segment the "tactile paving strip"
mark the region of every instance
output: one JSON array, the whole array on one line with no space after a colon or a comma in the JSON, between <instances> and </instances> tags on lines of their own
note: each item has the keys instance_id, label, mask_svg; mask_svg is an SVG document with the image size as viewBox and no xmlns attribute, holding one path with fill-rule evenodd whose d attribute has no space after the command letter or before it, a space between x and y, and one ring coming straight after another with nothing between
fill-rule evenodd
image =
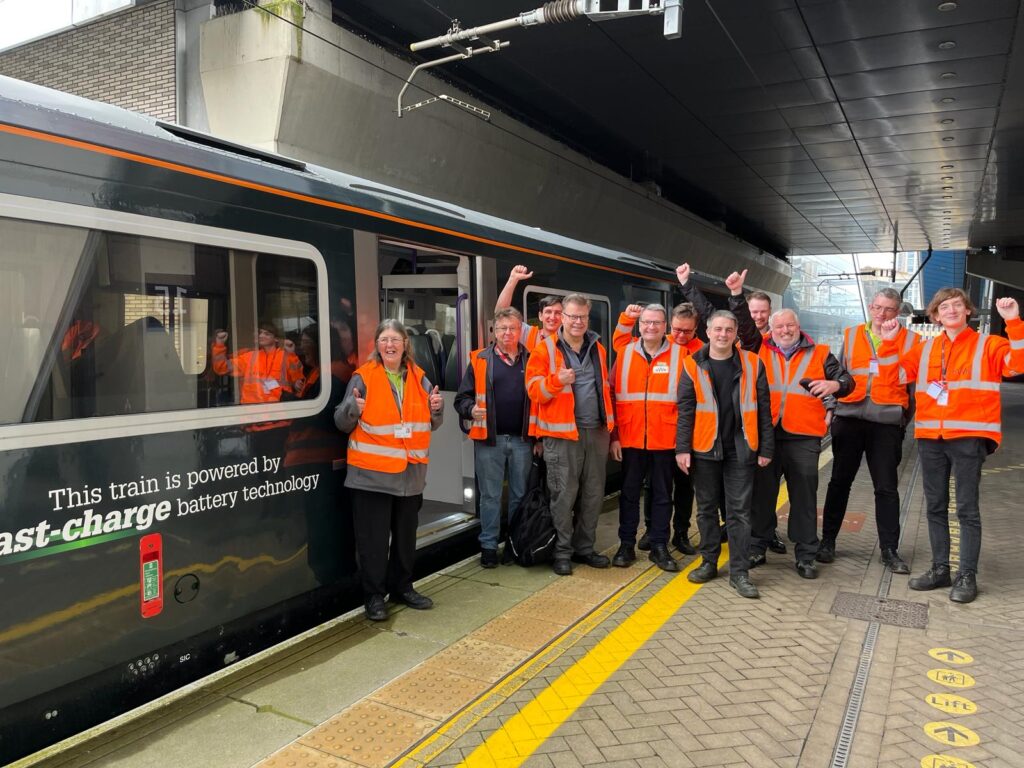
<instances>
[{"instance_id":1,"label":"tactile paving strip","mask_svg":"<svg viewBox=\"0 0 1024 768\"><path fill-rule=\"evenodd\" d=\"M261 763L261 768L358 768L357 764L332 756L320 751L297 743L294 743L275 753Z\"/></svg>"},{"instance_id":2,"label":"tactile paving strip","mask_svg":"<svg viewBox=\"0 0 1024 768\"><path fill-rule=\"evenodd\" d=\"M495 683L521 664L530 655L527 651L484 641L472 636L456 642L430 659L431 663L439 668L489 683Z\"/></svg>"},{"instance_id":3,"label":"tactile paving strip","mask_svg":"<svg viewBox=\"0 0 1024 768\"><path fill-rule=\"evenodd\" d=\"M364 700L347 709L324 724L302 736L298 743L353 762L366 768L384 768L412 745L438 727L439 721L417 716L370 700Z\"/></svg>"},{"instance_id":4,"label":"tactile paving strip","mask_svg":"<svg viewBox=\"0 0 1024 768\"><path fill-rule=\"evenodd\" d=\"M838 592L830 611L837 616L881 623L905 628L926 629L928 622L928 604L909 601L881 598L875 596L848 592Z\"/></svg>"},{"instance_id":5,"label":"tactile paving strip","mask_svg":"<svg viewBox=\"0 0 1024 768\"><path fill-rule=\"evenodd\" d=\"M565 629L567 625L536 619L520 613L513 617L510 611L472 633L477 639L524 650L532 653L552 640Z\"/></svg>"},{"instance_id":6,"label":"tactile paving strip","mask_svg":"<svg viewBox=\"0 0 1024 768\"><path fill-rule=\"evenodd\" d=\"M561 625L566 627L574 623L591 610L593 605L560 595L547 594L542 592L534 595L521 602L508 611L509 615L516 617L523 615Z\"/></svg>"},{"instance_id":7,"label":"tactile paving strip","mask_svg":"<svg viewBox=\"0 0 1024 768\"><path fill-rule=\"evenodd\" d=\"M446 719L478 696L489 687L489 683L452 672L434 665L430 659L418 667L406 673L371 695L372 700L436 720Z\"/></svg>"}]
</instances>

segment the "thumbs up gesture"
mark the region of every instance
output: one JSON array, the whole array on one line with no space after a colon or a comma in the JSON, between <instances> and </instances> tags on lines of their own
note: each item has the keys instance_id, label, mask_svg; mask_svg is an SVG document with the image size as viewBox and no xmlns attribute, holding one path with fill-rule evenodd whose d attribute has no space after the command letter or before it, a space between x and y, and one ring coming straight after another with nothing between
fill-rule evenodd
<instances>
[{"instance_id":1,"label":"thumbs up gesture","mask_svg":"<svg viewBox=\"0 0 1024 768\"><path fill-rule=\"evenodd\" d=\"M557 372L557 377L562 385L572 384L575 380L575 374L574 369L562 367Z\"/></svg>"},{"instance_id":2,"label":"thumbs up gesture","mask_svg":"<svg viewBox=\"0 0 1024 768\"><path fill-rule=\"evenodd\" d=\"M741 294L748 270L744 269L741 273L734 271L725 279L725 285L729 288L732 295L737 296Z\"/></svg>"},{"instance_id":3,"label":"thumbs up gesture","mask_svg":"<svg viewBox=\"0 0 1024 768\"><path fill-rule=\"evenodd\" d=\"M358 388L353 388L352 392L360 417L363 413L366 405L365 399Z\"/></svg>"},{"instance_id":4,"label":"thumbs up gesture","mask_svg":"<svg viewBox=\"0 0 1024 768\"><path fill-rule=\"evenodd\" d=\"M443 399L440 391L439 386L435 385L429 396L429 406L432 412L437 412L441 410L443 406Z\"/></svg>"}]
</instances>

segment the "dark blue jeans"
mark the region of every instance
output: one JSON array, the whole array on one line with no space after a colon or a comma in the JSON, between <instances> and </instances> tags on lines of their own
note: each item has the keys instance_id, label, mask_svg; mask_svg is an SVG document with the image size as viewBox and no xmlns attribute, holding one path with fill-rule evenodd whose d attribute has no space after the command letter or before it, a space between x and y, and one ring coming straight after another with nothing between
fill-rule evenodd
<instances>
[{"instance_id":1,"label":"dark blue jeans","mask_svg":"<svg viewBox=\"0 0 1024 768\"><path fill-rule=\"evenodd\" d=\"M639 521L639 505L645 477L648 481L651 492L649 498L651 518L648 524L649 540L652 544L669 544L669 526L672 504L672 470L676 466L674 450L649 450L634 448L622 448L622 483L620 495L619 525L618 536L622 543L635 544Z\"/></svg>"},{"instance_id":2,"label":"dark blue jeans","mask_svg":"<svg viewBox=\"0 0 1024 768\"><path fill-rule=\"evenodd\" d=\"M977 572L981 539L979 492L982 466L988 454L987 441L981 438L961 438L949 440L918 439L926 507L926 513L933 566L948 566L950 553L949 506L949 483L951 475L955 482L956 505L960 531L960 572Z\"/></svg>"},{"instance_id":3,"label":"dark blue jeans","mask_svg":"<svg viewBox=\"0 0 1024 768\"><path fill-rule=\"evenodd\" d=\"M496 445L490 446L481 441L476 441L474 445L476 476L479 493L479 504L481 527L479 538L481 549L496 549L500 532L502 491L507 469L508 479L508 519L510 523L518 513L525 493L532 462L532 447L530 442L518 436L506 435L496 435Z\"/></svg>"}]
</instances>

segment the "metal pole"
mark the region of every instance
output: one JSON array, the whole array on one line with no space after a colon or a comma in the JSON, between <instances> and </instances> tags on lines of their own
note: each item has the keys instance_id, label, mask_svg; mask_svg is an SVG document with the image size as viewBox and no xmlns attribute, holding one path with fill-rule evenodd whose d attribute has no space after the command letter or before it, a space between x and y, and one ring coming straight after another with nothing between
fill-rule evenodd
<instances>
[{"instance_id":1,"label":"metal pole","mask_svg":"<svg viewBox=\"0 0 1024 768\"><path fill-rule=\"evenodd\" d=\"M931 258L933 254L933 250L931 246L929 246L926 258L922 262L920 265L900 291L901 300L909 287Z\"/></svg>"},{"instance_id":2,"label":"metal pole","mask_svg":"<svg viewBox=\"0 0 1024 768\"><path fill-rule=\"evenodd\" d=\"M899 224L898 220L897 220L894 227L893 256L892 274L891 281L894 285L896 281L897 265L898 232Z\"/></svg>"}]
</instances>

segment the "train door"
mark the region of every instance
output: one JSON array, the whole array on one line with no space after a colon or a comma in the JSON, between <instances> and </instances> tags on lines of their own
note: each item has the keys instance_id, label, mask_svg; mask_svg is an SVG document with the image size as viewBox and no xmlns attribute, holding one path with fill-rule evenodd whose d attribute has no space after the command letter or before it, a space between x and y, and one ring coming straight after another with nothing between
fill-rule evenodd
<instances>
[{"instance_id":1,"label":"train door","mask_svg":"<svg viewBox=\"0 0 1024 768\"><path fill-rule=\"evenodd\" d=\"M445 402L444 423L432 436L427 480L420 517L419 541L422 545L435 538L444 537L475 522L475 506L472 444L465 437L453 407L454 397L466 366L472 341L473 320L470 301L471 259L466 256L407 243L379 240L378 263L380 279L380 317L400 320L408 328L413 355L429 380L440 387Z\"/></svg>"}]
</instances>

